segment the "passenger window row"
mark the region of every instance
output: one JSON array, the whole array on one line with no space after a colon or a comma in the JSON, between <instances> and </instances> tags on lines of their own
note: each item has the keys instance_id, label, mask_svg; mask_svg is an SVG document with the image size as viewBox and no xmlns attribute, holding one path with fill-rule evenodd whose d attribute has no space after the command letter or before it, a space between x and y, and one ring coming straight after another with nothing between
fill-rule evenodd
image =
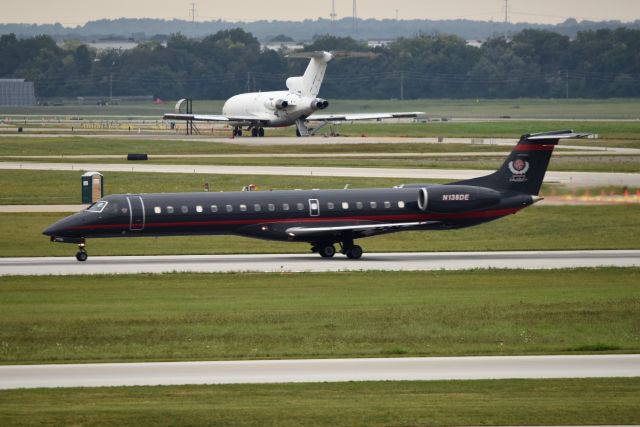
<instances>
[{"instance_id":1,"label":"passenger window row","mask_svg":"<svg viewBox=\"0 0 640 427\"><path fill-rule=\"evenodd\" d=\"M234 212L234 206L227 203L224 207L220 206L225 212L230 213ZM254 203L251 207L253 212L261 212L263 209L263 205ZM271 212L276 212L276 205L272 203L266 204L266 211ZM236 206L240 212L248 212L248 204L241 204ZM297 203L293 206L299 211L305 211L305 203ZM366 204L359 201L354 203L356 210L362 210ZM291 211L290 204L284 202L281 206L281 211ZM333 202L327 202L326 205L327 210L335 210L336 204ZM219 209L218 205L210 205L209 209L211 213L218 213ZM165 210L167 214L172 214L176 211L173 206L166 206ZM189 207L183 204L179 209L181 213L189 213ZM200 213L204 213L204 207L201 205L195 205L195 212ZM392 202L384 200L383 205L386 210L392 208ZM154 206L154 214L162 214L163 210L161 206ZM341 202L340 205L343 210L348 210L350 206L349 202ZM377 209L378 203L374 201L367 203L371 209ZM404 201L397 201L397 207L403 209L406 205Z\"/></svg>"}]
</instances>

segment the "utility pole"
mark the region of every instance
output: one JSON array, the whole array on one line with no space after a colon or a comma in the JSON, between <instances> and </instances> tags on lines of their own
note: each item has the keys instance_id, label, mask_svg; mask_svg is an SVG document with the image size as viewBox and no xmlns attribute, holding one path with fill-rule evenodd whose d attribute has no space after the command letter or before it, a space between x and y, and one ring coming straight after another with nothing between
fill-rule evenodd
<instances>
[{"instance_id":1,"label":"utility pole","mask_svg":"<svg viewBox=\"0 0 640 427\"><path fill-rule=\"evenodd\" d=\"M335 32L335 20L337 16L335 9L335 0L332 0L332 9L330 14L331 22L331 33L334 34Z\"/></svg>"},{"instance_id":2,"label":"utility pole","mask_svg":"<svg viewBox=\"0 0 640 427\"><path fill-rule=\"evenodd\" d=\"M508 4L509 0L504 0L504 7L505 15L504 19L505 31L505 39L506 41L508 37L507 36L509 20L508 14L509 10L509 8Z\"/></svg>"},{"instance_id":3,"label":"utility pole","mask_svg":"<svg viewBox=\"0 0 640 427\"><path fill-rule=\"evenodd\" d=\"M357 27L357 0L353 0L352 11L352 20L353 18L352 27L354 37L357 37L358 28Z\"/></svg>"},{"instance_id":4,"label":"utility pole","mask_svg":"<svg viewBox=\"0 0 640 427\"><path fill-rule=\"evenodd\" d=\"M196 3L190 3L191 5L190 14L192 18L192 23L195 23L196 9Z\"/></svg>"},{"instance_id":5,"label":"utility pole","mask_svg":"<svg viewBox=\"0 0 640 427\"><path fill-rule=\"evenodd\" d=\"M403 100L404 100L404 71L400 71L400 99Z\"/></svg>"}]
</instances>

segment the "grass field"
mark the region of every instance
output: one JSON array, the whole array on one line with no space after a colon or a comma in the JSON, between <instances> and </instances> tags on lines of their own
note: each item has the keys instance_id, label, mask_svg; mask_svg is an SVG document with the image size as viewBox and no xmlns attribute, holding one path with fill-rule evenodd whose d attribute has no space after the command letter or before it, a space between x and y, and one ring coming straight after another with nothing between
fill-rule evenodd
<instances>
[{"instance_id":1,"label":"grass field","mask_svg":"<svg viewBox=\"0 0 640 427\"><path fill-rule=\"evenodd\" d=\"M272 274L188 274L117 276L0 277L0 363L114 362L119 361L299 358L501 354L545 354L611 352L637 352L640 348L640 269L581 269L548 271L380 272Z\"/></svg>"},{"instance_id":2,"label":"grass field","mask_svg":"<svg viewBox=\"0 0 640 427\"><path fill-rule=\"evenodd\" d=\"M208 425L269 426L368 426L391 425L397 426L508 425L628 425L640 423L640 379L524 380L433 382L372 382L305 384L148 387L5 391L0 394L0 423L7 425L128 425L143 426Z\"/></svg>"},{"instance_id":3,"label":"grass field","mask_svg":"<svg viewBox=\"0 0 640 427\"><path fill-rule=\"evenodd\" d=\"M584 119L638 119L640 99L526 99L500 99L492 100L462 99L458 100L446 99L390 100L363 100L329 99L330 106L326 113L356 112L423 111L430 117L493 118L508 116L513 118ZM20 115L95 116L100 117L119 116L132 118L146 116L160 117L164 113L173 111L174 100L158 106L152 102L106 106L86 105L80 106L73 102L65 106L47 107L0 107L0 115ZM218 114L222 111L223 100L195 100L193 104L194 112L205 114Z\"/></svg>"},{"instance_id":4,"label":"grass field","mask_svg":"<svg viewBox=\"0 0 640 427\"><path fill-rule=\"evenodd\" d=\"M423 232L405 232L358 240L365 252L453 251L603 249L640 249L640 206L636 205L620 206L534 206L514 215L476 227L458 230ZM197 237L181 237L110 239L89 239L87 246L90 255L140 255L185 254L260 253L309 253L310 245L303 243L275 242L230 236L201 236ZM40 233L48 226L67 214L51 213L9 214L4 212L0 217L0 257L25 256L73 256L76 251L75 245L52 243Z\"/></svg>"},{"instance_id":5,"label":"grass field","mask_svg":"<svg viewBox=\"0 0 640 427\"><path fill-rule=\"evenodd\" d=\"M272 157L266 156L253 158L185 158L175 157L155 159L151 159L144 164L177 164L243 166L278 166L375 168L458 169L494 170L500 167L506 158L507 152L498 156L435 156L426 155L418 157L414 156L400 157L369 156L342 158L316 158ZM578 155L570 156L553 156L548 169L554 171L603 172L622 172L635 173L640 172L640 155L626 155L582 156ZM113 163L122 163L126 162L124 155L122 159L44 159L40 161L55 162L94 163L98 162ZM11 159L11 161L30 162L39 160L29 159Z\"/></svg>"}]
</instances>

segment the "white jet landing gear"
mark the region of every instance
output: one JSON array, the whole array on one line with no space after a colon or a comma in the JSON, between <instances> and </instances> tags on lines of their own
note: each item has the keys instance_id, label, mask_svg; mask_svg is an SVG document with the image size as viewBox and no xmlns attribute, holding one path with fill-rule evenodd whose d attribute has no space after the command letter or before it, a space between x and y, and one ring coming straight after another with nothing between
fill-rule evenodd
<instances>
[{"instance_id":1,"label":"white jet landing gear","mask_svg":"<svg viewBox=\"0 0 640 427\"><path fill-rule=\"evenodd\" d=\"M241 137L242 135L242 130L239 126L235 126L233 130L233 136L236 137L236 136Z\"/></svg>"},{"instance_id":2,"label":"white jet landing gear","mask_svg":"<svg viewBox=\"0 0 640 427\"><path fill-rule=\"evenodd\" d=\"M251 133L252 137L264 137L265 133L264 128L262 127L252 127L251 129Z\"/></svg>"},{"instance_id":3,"label":"white jet landing gear","mask_svg":"<svg viewBox=\"0 0 640 427\"><path fill-rule=\"evenodd\" d=\"M78 251L76 254L76 259L81 262L85 262L88 258L88 254L85 247L85 242L83 238L80 243L78 245Z\"/></svg>"},{"instance_id":4,"label":"white jet landing gear","mask_svg":"<svg viewBox=\"0 0 640 427\"><path fill-rule=\"evenodd\" d=\"M344 252L349 259L360 259L363 253L363 252L362 248L358 245L354 245L342 251Z\"/></svg>"}]
</instances>

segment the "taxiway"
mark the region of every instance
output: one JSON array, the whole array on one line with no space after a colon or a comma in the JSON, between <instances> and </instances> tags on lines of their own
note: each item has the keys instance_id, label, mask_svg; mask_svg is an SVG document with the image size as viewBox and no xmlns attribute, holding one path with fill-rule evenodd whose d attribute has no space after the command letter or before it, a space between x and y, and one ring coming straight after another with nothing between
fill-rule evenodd
<instances>
[{"instance_id":1,"label":"taxiway","mask_svg":"<svg viewBox=\"0 0 640 427\"><path fill-rule=\"evenodd\" d=\"M0 389L68 387L87 387L206 384L313 382L450 380L510 379L622 377L640 377L640 355L571 355L566 356L503 356L343 359L279 360L240 361L79 364L0 366Z\"/></svg>"},{"instance_id":2,"label":"taxiway","mask_svg":"<svg viewBox=\"0 0 640 427\"><path fill-rule=\"evenodd\" d=\"M73 257L76 248L69 245L70 257L44 257L0 258L0 275L68 275L91 274L122 274L188 272L220 273L229 272L319 272L354 271L422 271L435 270L502 269L551 269L593 267L640 267L640 250L547 251L505 252L444 252L422 253L366 253L361 260L351 260L339 255L332 259L323 259L315 254L201 255L139 256L90 256L88 261L80 263Z\"/></svg>"}]
</instances>

